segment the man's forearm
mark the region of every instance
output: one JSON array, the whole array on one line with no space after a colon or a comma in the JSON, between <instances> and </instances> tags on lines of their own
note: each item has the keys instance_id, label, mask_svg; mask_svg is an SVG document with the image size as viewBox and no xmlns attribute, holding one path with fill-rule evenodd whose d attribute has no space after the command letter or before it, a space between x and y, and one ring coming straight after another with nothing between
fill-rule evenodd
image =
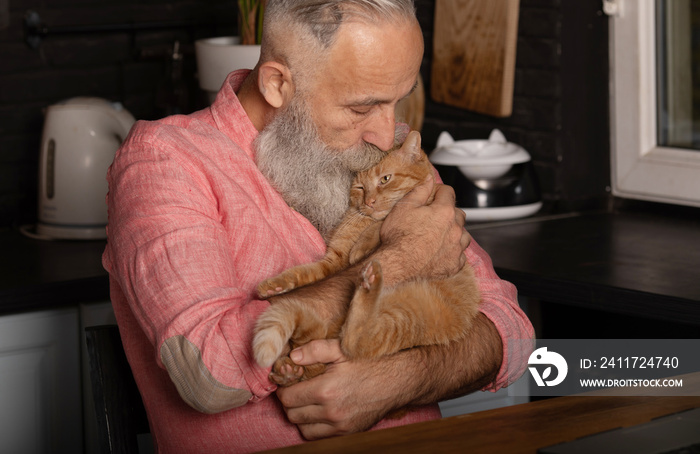
<instances>
[{"instance_id":1,"label":"man's forearm","mask_svg":"<svg viewBox=\"0 0 700 454\"><path fill-rule=\"evenodd\" d=\"M437 345L418 347L400 352L385 360L389 362L392 376L404 377L404 391L399 398L405 402L396 402L400 406L409 404L418 405L432 403L460 396L483 388L495 380L501 365L503 352L501 339L495 327L487 317L480 313L474 321L472 328L464 339L445 345Z\"/></svg>"}]
</instances>

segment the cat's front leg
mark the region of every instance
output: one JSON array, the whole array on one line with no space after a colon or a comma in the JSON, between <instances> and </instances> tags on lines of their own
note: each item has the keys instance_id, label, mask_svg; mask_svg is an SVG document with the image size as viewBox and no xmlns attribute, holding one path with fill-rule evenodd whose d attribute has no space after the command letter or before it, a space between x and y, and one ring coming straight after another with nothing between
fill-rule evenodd
<instances>
[{"instance_id":1,"label":"cat's front leg","mask_svg":"<svg viewBox=\"0 0 700 454\"><path fill-rule=\"evenodd\" d=\"M297 288L309 285L319 281L341 269L343 264L343 255L330 247L323 259L319 261L307 264L299 265L284 271L280 274L274 277L265 280L258 285L257 290L259 296L265 299L282 294L287 293Z\"/></svg>"},{"instance_id":2,"label":"cat's front leg","mask_svg":"<svg viewBox=\"0 0 700 454\"><path fill-rule=\"evenodd\" d=\"M296 279L295 268L293 268L278 275L263 281L258 285L257 290L258 295L262 298L265 299L291 291L298 287L298 280Z\"/></svg>"},{"instance_id":3,"label":"cat's front leg","mask_svg":"<svg viewBox=\"0 0 700 454\"><path fill-rule=\"evenodd\" d=\"M358 263L371 254L380 244L380 231L381 223L376 222L367 227L360 235L356 243L352 247L349 253L349 264L352 265Z\"/></svg>"}]
</instances>

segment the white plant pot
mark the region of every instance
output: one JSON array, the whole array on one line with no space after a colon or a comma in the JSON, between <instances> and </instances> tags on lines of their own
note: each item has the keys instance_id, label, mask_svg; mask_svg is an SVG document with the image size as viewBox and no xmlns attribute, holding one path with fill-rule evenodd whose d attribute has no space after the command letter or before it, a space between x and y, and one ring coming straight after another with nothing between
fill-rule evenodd
<instances>
[{"instance_id":1,"label":"white plant pot","mask_svg":"<svg viewBox=\"0 0 700 454\"><path fill-rule=\"evenodd\" d=\"M200 88L207 93L210 104L215 98L224 81L230 72L240 69L252 69L258 62L260 55L260 45L240 45L240 38L236 36L225 36L199 40L195 41L195 47L198 75Z\"/></svg>"}]
</instances>

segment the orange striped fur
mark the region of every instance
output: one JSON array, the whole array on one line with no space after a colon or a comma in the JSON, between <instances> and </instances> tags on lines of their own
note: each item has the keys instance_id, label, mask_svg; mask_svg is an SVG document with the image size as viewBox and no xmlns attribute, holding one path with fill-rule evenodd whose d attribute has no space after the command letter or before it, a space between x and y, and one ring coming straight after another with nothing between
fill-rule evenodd
<instances>
[{"instance_id":1,"label":"orange striped fur","mask_svg":"<svg viewBox=\"0 0 700 454\"><path fill-rule=\"evenodd\" d=\"M342 351L349 358L375 359L404 349L422 345L445 344L464 337L478 311L480 295L472 269L468 264L456 275L441 280L429 279L406 282L395 287L383 287L381 263L367 258L380 244L379 231L383 220L397 201L429 176L433 169L420 146L420 135L412 131L402 146L392 151L376 166L357 175L350 193L350 207L340 224L330 236L326 254L320 261L295 267L262 282L257 289L260 297L270 299L271 305L258 320L255 330L253 350L256 361L264 367L274 366L270 378L281 386L289 385L322 373L325 367L303 368L296 365L286 356L290 349L314 339L340 338ZM339 282L348 298L340 302L324 299L322 287L311 285L361 262L362 270L355 282Z\"/></svg>"}]
</instances>

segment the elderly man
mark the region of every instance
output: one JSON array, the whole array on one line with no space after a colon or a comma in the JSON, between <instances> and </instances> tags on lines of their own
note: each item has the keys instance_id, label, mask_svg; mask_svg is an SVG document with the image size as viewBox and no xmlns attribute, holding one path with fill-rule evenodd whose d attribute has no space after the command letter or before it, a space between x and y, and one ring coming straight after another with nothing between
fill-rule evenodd
<instances>
[{"instance_id":1,"label":"elderly man","mask_svg":"<svg viewBox=\"0 0 700 454\"><path fill-rule=\"evenodd\" d=\"M228 77L212 106L194 114L136 123L109 170L109 242L102 261L110 274L112 300L127 354L148 413L155 442L161 452L247 452L294 444L312 439L438 418L437 401L480 389L494 390L513 382L522 372L521 360L530 352L508 351L508 339L532 338L532 326L518 307L515 288L497 277L485 252L465 233L463 211L455 209L452 188L439 186L434 202L426 204L433 182L416 189L386 219L382 232L383 245L377 252L389 283L417 276L441 276L453 273L467 261L475 268L483 298L480 315L467 339L449 346L417 347L374 362L345 360L335 340L314 341L292 353L298 364L329 363L326 374L281 390L268 381L268 372L253 361L250 344L255 320L268 305L254 296L258 282L291 266L318 259L325 251L324 235L331 231L347 206L350 181L355 172L372 165L406 133L395 125L394 110L398 101L409 95L415 85L424 47L412 0L269 0L266 13L261 58L254 71L236 71ZM386 413L409 404L412 409L402 420L382 420Z\"/></svg>"}]
</instances>

